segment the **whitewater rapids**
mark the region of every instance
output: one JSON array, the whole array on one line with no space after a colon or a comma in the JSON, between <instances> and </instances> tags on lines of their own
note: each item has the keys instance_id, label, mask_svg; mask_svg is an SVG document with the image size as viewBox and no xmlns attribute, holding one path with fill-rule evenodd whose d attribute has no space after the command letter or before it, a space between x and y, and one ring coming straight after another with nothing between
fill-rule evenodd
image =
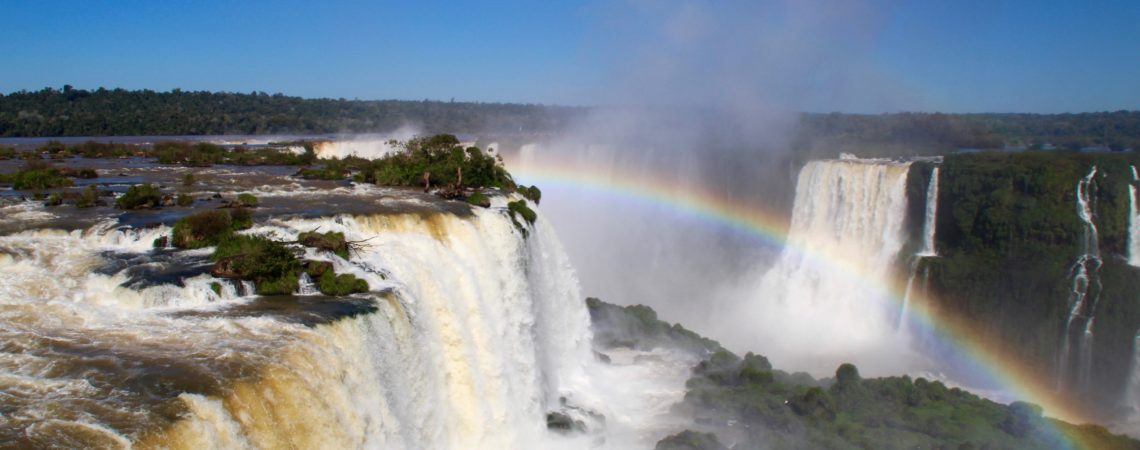
<instances>
[{"instance_id":1,"label":"whitewater rapids","mask_svg":"<svg viewBox=\"0 0 1140 450\"><path fill-rule=\"evenodd\" d=\"M470 215L436 212L269 219L248 232L290 240L306 230L335 231L366 245L348 261L308 249L305 258L332 262L337 273L350 273L369 282L371 293L338 300L315 296L270 300L241 295L244 288L226 283L221 291L212 290L206 251L152 250L153 239L170 233L169 227L127 228L110 221L80 231L38 230L0 236L0 337L0 388L6 408L0 416L0 447L219 448L516 448L651 445L667 431L654 428L652 433L622 428L655 426L617 406L606 406L607 396L638 396L661 412L681 398L689 360L659 368L617 363L602 368L592 354L589 318L573 271L553 231L541 216L524 237L506 214L501 196L491 209L473 208ZM558 410L592 427L585 435L566 437L547 430L546 413ZM644 385L621 392L614 383L625 372L646 376ZM156 281L172 273L188 274L180 282ZM592 414L609 415L608 426L598 422ZM594 390L595 379L610 385Z\"/></svg>"}]
</instances>

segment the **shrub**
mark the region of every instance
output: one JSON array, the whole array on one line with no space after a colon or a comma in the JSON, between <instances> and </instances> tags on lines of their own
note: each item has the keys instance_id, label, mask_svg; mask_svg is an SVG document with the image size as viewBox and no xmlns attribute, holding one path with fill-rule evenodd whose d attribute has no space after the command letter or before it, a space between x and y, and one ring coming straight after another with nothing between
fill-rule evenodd
<instances>
[{"instance_id":1,"label":"shrub","mask_svg":"<svg viewBox=\"0 0 1140 450\"><path fill-rule=\"evenodd\" d=\"M183 186L191 186L195 184L196 180L193 174L187 174L183 177L182 182Z\"/></svg>"},{"instance_id":2,"label":"shrub","mask_svg":"<svg viewBox=\"0 0 1140 450\"><path fill-rule=\"evenodd\" d=\"M297 240L299 244L309 247L315 248L333 253L344 259L349 259L349 246L345 239L344 234L339 232L332 232L320 233L313 231L300 233Z\"/></svg>"},{"instance_id":3,"label":"shrub","mask_svg":"<svg viewBox=\"0 0 1140 450\"><path fill-rule=\"evenodd\" d=\"M522 186L518 188L518 192L524 197L532 201L537 205L540 203L541 197L541 193L540 189L536 186L529 186L531 187Z\"/></svg>"},{"instance_id":4,"label":"shrub","mask_svg":"<svg viewBox=\"0 0 1140 450\"><path fill-rule=\"evenodd\" d=\"M42 161L29 161L25 167L14 173L0 176L0 181L11 182L14 190L38 190L62 187L72 186L72 181L66 178L58 169L52 168Z\"/></svg>"},{"instance_id":5,"label":"shrub","mask_svg":"<svg viewBox=\"0 0 1140 450\"><path fill-rule=\"evenodd\" d=\"M179 206L185 207L193 205L195 200L193 196L186 194L179 194L177 197L176 204Z\"/></svg>"},{"instance_id":6,"label":"shrub","mask_svg":"<svg viewBox=\"0 0 1140 450\"><path fill-rule=\"evenodd\" d=\"M259 201L257 197L251 194L247 193L242 193L237 196L238 203L243 207L252 208L259 206Z\"/></svg>"},{"instance_id":7,"label":"shrub","mask_svg":"<svg viewBox=\"0 0 1140 450\"><path fill-rule=\"evenodd\" d=\"M508 203L508 209L513 221L516 214L521 215L527 223L532 224L536 221L537 215L533 210L528 207L525 200L520 200Z\"/></svg>"},{"instance_id":8,"label":"shrub","mask_svg":"<svg viewBox=\"0 0 1140 450\"><path fill-rule=\"evenodd\" d=\"M252 213L247 208L241 207L231 209L230 214L232 221L232 226L234 230L242 230L252 228L253 223Z\"/></svg>"},{"instance_id":9,"label":"shrub","mask_svg":"<svg viewBox=\"0 0 1140 450\"><path fill-rule=\"evenodd\" d=\"M86 189L81 192L78 197L75 204L76 208L87 208L96 206L98 203L98 188L94 185L89 185Z\"/></svg>"},{"instance_id":10,"label":"shrub","mask_svg":"<svg viewBox=\"0 0 1140 450\"><path fill-rule=\"evenodd\" d=\"M336 275L332 270L327 270L319 277L318 288L322 294L332 296L340 296L358 293L367 292L369 287L366 281L349 274Z\"/></svg>"},{"instance_id":11,"label":"shrub","mask_svg":"<svg viewBox=\"0 0 1140 450\"><path fill-rule=\"evenodd\" d=\"M298 274L302 268L301 263L293 252L283 244L260 236L251 236L230 234L222 238L211 258L215 263L212 272L215 276L234 279L250 280L254 282L259 295L271 295L288 294L296 291L299 286Z\"/></svg>"},{"instance_id":12,"label":"shrub","mask_svg":"<svg viewBox=\"0 0 1140 450\"><path fill-rule=\"evenodd\" d=\"M52 193L45 202L45 206L52 207L61 205L63 202L63 198L61 194L57 193Z\"/></svg>"},{"instance_id":13,"label":"shrub","mask_svg":"<svg viewBox=\"0 0 1140 450\"><path fill-rule=\"evenodd\" d=\"M162 196L160 189L148 183L146 184L131 186L125 194L116 200L116 207L127 210L131 209L152 208L161 204Z\"/></svg>"},{"instance_id":14,"label":"shrub","mask_svg":"<svg viewBox=\"0 0 1140 450\"><path fill-rule=\"evenodd\" d=\"M222 210L211 210L193 214L178 221L173 228L172 237L172 243L175 247L187 249L201 248L218 244L219 240L222 236L234 232L233 221L229 212Z\"/></svg>"}]
</instances>

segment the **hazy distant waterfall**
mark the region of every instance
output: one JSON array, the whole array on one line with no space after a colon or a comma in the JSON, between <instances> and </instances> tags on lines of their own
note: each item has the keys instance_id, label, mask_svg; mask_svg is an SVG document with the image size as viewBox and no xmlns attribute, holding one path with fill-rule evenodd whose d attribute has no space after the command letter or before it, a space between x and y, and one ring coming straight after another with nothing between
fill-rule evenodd
<instances>
[{"instance_id":1,"label":"hazy distant waterfall","mask_svg":"<svg viewBox=\"0 0 1140 450\"><path fill-rule=\"evenodd\" d=\"M902 331L906 332L907 316L914 289L914 284L923 258L937 256L935 244L935 238L937 214L939 168L935 166L931 172L931 176L926 195L922 246L916 254L912 263L904 294L903 305L899 315L897 327ZM929 276L928 268L923 268L924 280Z\"/></svg>"},{"instance_id":2,"label":"hazy distant waterfall","mask_svg":"<svg viewBox=\"0 0 1140 450\"><path fill-rule=\"evenodd\" d=\"M855 358L898 342L894 313L898 312L890 297L894 263L906 239L903 224L906 206L905 187L909 164L870 160L845 159L808 162L798 177L792 222L786 248L775 267L764 275L759 290L761 302L754 314L776 321L795 324L781 327L772 349L763 349L776 358L785 358L794 366L810 370L833 370L839 359Z\"/></svg>"},{"instance_id":3,"label":"hazy distant waterfall","mask_svg":"<svg viewBox=\"0 0 1140 450\"><path fill-rule=\"evenodd\" d=\"M1069 298L1070 312L1067 320L1058 358L1058 387L1073 386L1079 388L1086 387L1091 366L1095 309L1101 288L1098 273L1101 263L1098 244L1098 235L1093 215L1096 199L1096 189L1095 178L1097 170L1094 165L1088 174L1078 181L1076 188L1076 212L1083 226L1079 244L1079 253L1075 262L1070 271L1072 282ZM1075 355L1072 348L1075 344L1077 349ZM1073 376L1074 368L1076 373L1075 380Z\"/></svg>"},{"instance_id":4,"label":"hazy distant waterfall","mask_svg":"<svg viewBox=\"0 0 1140 450\"><path fill-rule=\"evenodd\" d=\"M1128 262L1130 265L1140 267L1140 211L1138 209L1137 189L1136 185L1140 180L1135 166L1131 166L1132 181L1129 185L1130 195L1129 199L1128 252Z\"/></svg>"}]
</instances>

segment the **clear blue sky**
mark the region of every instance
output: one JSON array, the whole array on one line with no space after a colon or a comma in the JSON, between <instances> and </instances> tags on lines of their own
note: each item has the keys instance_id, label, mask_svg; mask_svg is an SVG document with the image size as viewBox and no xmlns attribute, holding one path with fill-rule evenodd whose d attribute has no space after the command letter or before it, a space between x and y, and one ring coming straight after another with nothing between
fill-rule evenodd
<instances>
[{"instance_id":1,"label":"clear blue sky","mask_svg":"<svg viewBox=\"0 0 1140 450\"><path fill-rule=\"evenodd\" d=\"M912 110L959 112L1007 111L1046 112L1140 109L1140 0L1110 1L763 1L622 0L461 2L453 1L366 2L362 1L98 1L6 0L0 8L5 37L0 42L0 93L60 86L276 92L307 97L426 99L576 104L735 102L743 106L760 103L793 110L869 112Z\"/></svg>"}]
</instances>

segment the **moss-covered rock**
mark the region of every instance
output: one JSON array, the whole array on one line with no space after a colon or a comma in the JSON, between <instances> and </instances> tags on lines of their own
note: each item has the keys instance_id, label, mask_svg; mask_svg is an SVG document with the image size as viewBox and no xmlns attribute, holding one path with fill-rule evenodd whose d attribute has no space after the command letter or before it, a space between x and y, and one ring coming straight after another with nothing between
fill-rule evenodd
<instances>
[{"instance_id":1,"label":"moss-covered rock","mask_svg":"<svg viewBox=\"0 0 1140 450\"><path fill-rule=\"evenodd\" d=\"M483 193L478 190L467 197L466 200L469 204L486 208L490 207L491 205L490 199Z\"/></svg>"}]
</instances>

